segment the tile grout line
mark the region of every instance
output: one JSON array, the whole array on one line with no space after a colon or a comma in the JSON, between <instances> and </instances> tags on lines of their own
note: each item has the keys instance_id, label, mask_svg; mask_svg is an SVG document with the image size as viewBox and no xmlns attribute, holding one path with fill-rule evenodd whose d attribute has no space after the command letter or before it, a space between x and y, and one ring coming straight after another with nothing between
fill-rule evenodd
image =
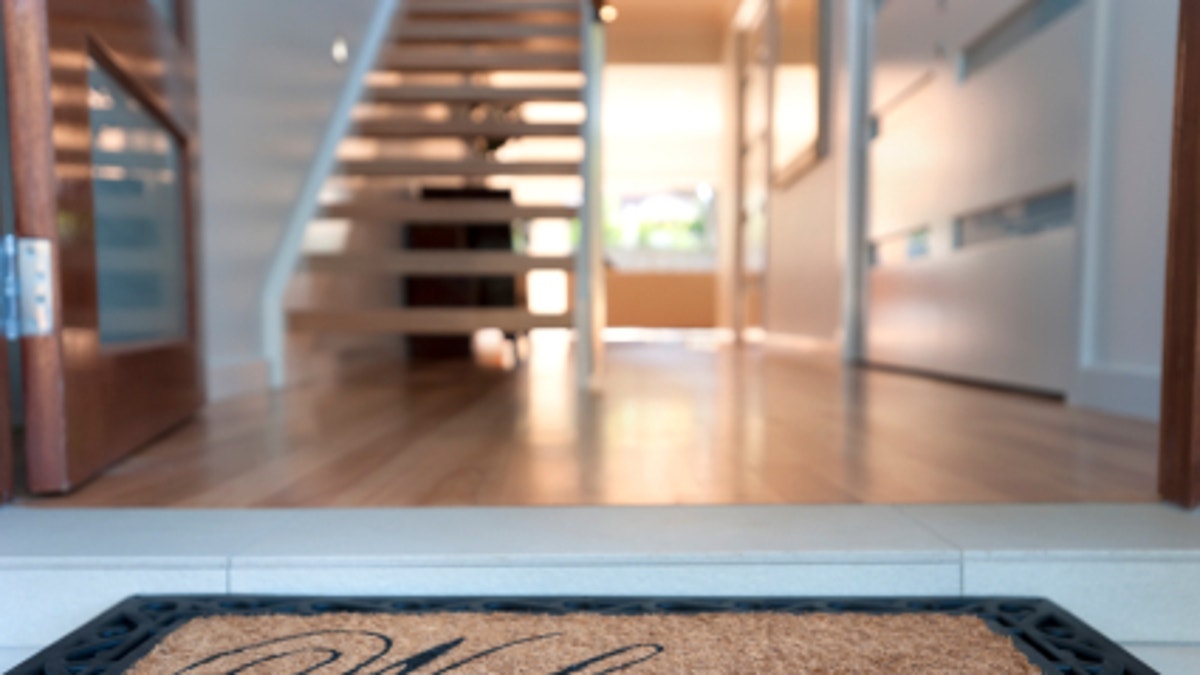
<instances>
[{"instance_id":1,"label":"tile grout line","mask_svg":"<svg viewBox=\"0 0 1200 675\"><path fill-rule=\"evenodd\" d=\"M894 504L891 509L902 518L912 523L938 540L957 551L958 563L959 588L958 593L959 597L965 597L965 550L961 545L945 536L927 524L907 512L905 508Z\"/></svg>"},{"instance_id":2,"label":"tile grout line","mask_svg":"<svg viewBox=\"0 0 1200 675\"><path fill-rule=\"evenodd\" d=\"M733 562L686 559L662 562L642 560L599 560L580 562L550 560L513 561L508 559L491 562L460 562L442 559L413 561L385 556L366 555L343 558L315 558L296 555L254 559L241 562L248 569L285 569L289 568L312 569L340 568L377 569L403 568L408 569L504 569L521 570L536 569L663 568L696 567L719 568L758 567L768 568L821 567L940 566L959 559L885 559L865 561L835 559L780 561L766 561L746 560Z\"/></svg>"}]
</instances>

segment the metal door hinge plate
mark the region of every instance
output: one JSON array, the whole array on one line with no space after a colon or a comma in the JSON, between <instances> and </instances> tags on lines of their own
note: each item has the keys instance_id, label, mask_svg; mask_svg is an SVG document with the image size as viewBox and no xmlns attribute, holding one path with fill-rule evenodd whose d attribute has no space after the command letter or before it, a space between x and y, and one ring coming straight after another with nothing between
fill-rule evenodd
<instances>
[{"instance_id":1,"label":"metal door hinge plate","mask_svg":"<svg viewBox=\"0 0 1200 675\"><path fill-rule=\"evenodd\" d=\"M3 319L5 336L11 341L22 337L51 335L55 328L55 302L52 245L48 239L22 238L6 234L3 239L3 282L4 304Z\"/></svg>"}]
</instances>

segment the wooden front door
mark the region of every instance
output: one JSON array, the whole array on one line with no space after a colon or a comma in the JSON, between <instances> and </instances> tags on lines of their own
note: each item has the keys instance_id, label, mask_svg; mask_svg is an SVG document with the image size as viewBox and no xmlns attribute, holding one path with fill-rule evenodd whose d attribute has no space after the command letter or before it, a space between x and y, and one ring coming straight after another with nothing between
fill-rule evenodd
<instances>
[{"instance_id":1,"label":"wooden front door","mask_svg":"<svg viewBox=\"0 0 1200 675\"><path fill-rule=\"evenodd\" d=\"M26 449L30 489L36 493L66 492L187 417L203 403L196 308L193 240L196 125L195 64L187 36L188 4L174 0L2 0L4 9L17 232L25 241L45 245L51 286L44 300L50 327L22 339L26 402Z\"/></svg>"}]
</instances>

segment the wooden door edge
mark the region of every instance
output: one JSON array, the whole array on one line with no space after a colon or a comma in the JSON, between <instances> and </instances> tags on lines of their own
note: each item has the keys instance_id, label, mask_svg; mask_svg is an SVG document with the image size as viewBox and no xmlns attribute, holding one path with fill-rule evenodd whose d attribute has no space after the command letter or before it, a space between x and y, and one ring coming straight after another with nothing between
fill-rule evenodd
<instances>
[{"instance_id":1,"label":"wooden door edge","mask_svg":"<svg viewBox=\"0 0 1200 675\"><path fill-rule=\"evenodd\" d=\"M17 236L50 240L57 267L57 205L53 142L53 110L51 101L48 22L45 0L0 0L4 23L13 179L15 226ZM65 396L62 379L63 357L59 334L23 338L21 342L26 416L25 453L30 491L38 492L60 492L66 490L70 483L65 450ZM54 327L61 330L61 289L56 288Z\"/></svg>"}]
</instances>

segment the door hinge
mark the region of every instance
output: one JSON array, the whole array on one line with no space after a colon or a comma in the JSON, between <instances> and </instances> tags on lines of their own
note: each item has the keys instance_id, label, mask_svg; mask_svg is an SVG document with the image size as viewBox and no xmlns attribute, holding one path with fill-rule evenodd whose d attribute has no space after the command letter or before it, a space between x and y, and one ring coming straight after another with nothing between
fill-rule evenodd
<instances>
[{"instance_id":1,"label":"door hinge","mask_svg":"<svg viewBox=\"0 0 1200 675\"><path fill-rule=\"evenodd\" d=\"M4 306L2 319L6 337L10 340L31 336L43 336L52 334L55 327L55 304L53 259L51 242L47 239L17 237L10 234L3 237L2 257L3 291Z\"/></svg>"}]
</instances>

